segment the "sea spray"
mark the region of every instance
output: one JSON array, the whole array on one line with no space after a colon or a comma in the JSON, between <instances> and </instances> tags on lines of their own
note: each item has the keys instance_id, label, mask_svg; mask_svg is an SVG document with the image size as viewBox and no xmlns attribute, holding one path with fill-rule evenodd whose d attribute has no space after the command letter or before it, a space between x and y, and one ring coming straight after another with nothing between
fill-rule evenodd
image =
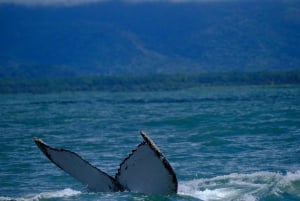
<instances>
[{"instance_id":1,"label":"sea spray","mask_svg":"<svg viewBox=\"0 0 300 201\"><path fill-rule=\"evenodd\" d=\"M197 179L191 181L181 182L179 186L179 194L191 196L206 201L229 200L259 200L263 198L271 197L275 197L279 198L284 194L290 194L291 196L300 197L300 171L293 172L295 173L289 172L285 174L269 172L258 172L247 174L242 174L234 173L227 175L219 176L212 178Z\"/></svg>"},{"instance_id":2,"label":"sea spray","mask_svg":"<svg viewBox=\"0 0 300 201\"><path fill-rule=\"evenodd\" d=\"M68 198L79 195L82 193L79 191L68 188L65 189L56 191L38 193L38 194L25 195L24 197L16 197L18 198L10 197L0 197L0 201L37 201L47 199L64 198Z\"/></svg>"}]
</instances>

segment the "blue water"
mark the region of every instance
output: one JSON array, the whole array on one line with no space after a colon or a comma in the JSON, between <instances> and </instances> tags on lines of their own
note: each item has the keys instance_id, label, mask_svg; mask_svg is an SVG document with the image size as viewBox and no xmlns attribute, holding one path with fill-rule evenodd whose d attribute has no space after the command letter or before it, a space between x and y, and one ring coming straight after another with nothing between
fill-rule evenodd
<instances>
[{"instance_id":1,"label":"blue water","mask_svg":"<svg viewBox=\"0 0 300 201\"><path fill-rule=\"evenodd\" d=\"M146 92L114 93L94 92L58 93L34 95L28 94L0 95L0 200L85 200L89 201L100 200L224 200L247 201L300 200L300 86L247 86L237 87L206 87L181 91L161 92ZM127 192L117 193L94 193L52 164L33 143L32 138L38 136L54 147L62 147L76 152L97 167L111 175L115 174L121 161L143 140L139 135L140 130L147 132L160 148L175 170L179 181L179 191L177 195L147 195Z\"/></svg>"}]
</instances>

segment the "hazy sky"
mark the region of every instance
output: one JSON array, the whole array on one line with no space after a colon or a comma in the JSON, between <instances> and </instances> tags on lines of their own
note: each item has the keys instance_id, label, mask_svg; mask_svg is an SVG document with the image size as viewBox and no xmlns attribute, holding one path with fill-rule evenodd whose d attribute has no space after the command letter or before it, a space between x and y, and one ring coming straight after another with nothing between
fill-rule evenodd
<instances>
[{"instance_id":1,"label":"hazy sky","mask_svg":"<svg viewBox=\"0 0 300 201\"><path fill-rule=\"evenodd\" d=\"M22 5L44 5L42 6L51 5L76 5L80 4L89 3L102 2L109 1L111 0L0 0L0 4L7 3L17 4ZM175 3L194 2L209 2L232 1L236 1L234 0L119 0L121 1L133 3L150 2L171 2ZM244 0L236 0L239 1L246 1Z\"/></svg>"}]
</instances>

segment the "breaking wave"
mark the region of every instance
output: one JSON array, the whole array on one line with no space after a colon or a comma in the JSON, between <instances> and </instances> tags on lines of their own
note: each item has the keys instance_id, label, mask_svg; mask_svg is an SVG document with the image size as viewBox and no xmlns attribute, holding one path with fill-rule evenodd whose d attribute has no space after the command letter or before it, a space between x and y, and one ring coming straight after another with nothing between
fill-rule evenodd
<instances>
[{"instance_id":1,"label":"breaking wave","mask_svg":"<svg viewBox=\"0 0 300 201\"><path fill-rule=\"evenodd\" d=\"M260 200L266 198L272 198L276 200L283 196L287 195L291 197L296 199L300 199L300 171L298 171L293 173L289 172L285 174L268 172L258 172L250 174L241 174L235 173L227 175L214 177L209 179L200 179L184 182L179 183L179 194L181 195L190 196L205 201L231 200L242 201L255 201Z\"/></svg>"},{"instance_id":2,"label":"breaking wave","mask_svg":"<svg viewBox=\"0 0 300 201\"><path fill-rule=\"evenodd\" d=\"M49 192L44 192L37 194L33 195L29 195L22 197L15 198L13 197L1 197L0 195L0 201L37 201L47 199L64 198L72 197L73 196L80 195L81 193L82 192L78 191L68 188L65 188L67 189L57 191Z\"/></svg>"}]
</instances>

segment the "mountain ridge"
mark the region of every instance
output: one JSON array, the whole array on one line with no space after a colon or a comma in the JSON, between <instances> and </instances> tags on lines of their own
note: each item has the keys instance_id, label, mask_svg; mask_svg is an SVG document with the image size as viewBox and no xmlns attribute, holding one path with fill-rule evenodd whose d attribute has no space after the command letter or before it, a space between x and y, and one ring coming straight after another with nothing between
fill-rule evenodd
<instances>
[{"instance_id":1,"label":"mountain ridge","mask_svg":"<svg viewBox=\"0 0 300 201\"><path fill-rule=\"evenodd\" d=\"M31 78L80 76L84 75L130 75L163 74L240 71L244 72L273 70L300 70L300 15L300 3L296 1L285 1L277 0L264 2L254 1L242 1L210 3L187 3L181 4L157 2L133 4L122 2L107 2L79 5L71 7L53 6L36 6L30 7L5 4L0 5L0 69L0 78L21 77Z\"/></svg>"}]
</instances>

